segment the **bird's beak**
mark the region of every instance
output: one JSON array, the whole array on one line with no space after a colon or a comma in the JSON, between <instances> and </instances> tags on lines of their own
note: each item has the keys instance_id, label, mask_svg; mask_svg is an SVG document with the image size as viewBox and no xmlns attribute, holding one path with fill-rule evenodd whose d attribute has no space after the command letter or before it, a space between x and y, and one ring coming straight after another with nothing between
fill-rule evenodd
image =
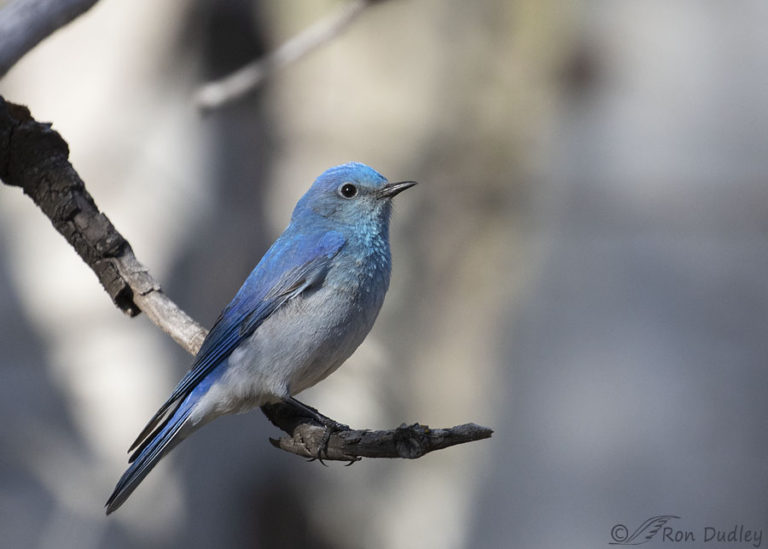
<instances>
[{"instance_id":1,"label":"bird's beak","mask_svg":"<svg viewBox=\"0 0 768 549\"><path fill-rule=\"evenodd\" d=\"M381 188L378 193L378 198L391 198L403 191L417 184L417 182L413 181L404 181L400 182L388 183Z\"/></svg>"}]
</instances>

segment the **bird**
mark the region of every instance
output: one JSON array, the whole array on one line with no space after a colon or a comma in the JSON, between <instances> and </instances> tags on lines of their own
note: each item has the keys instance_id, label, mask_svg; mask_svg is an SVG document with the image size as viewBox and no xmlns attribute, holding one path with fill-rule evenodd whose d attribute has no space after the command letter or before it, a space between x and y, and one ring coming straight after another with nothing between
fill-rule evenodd
<instances>
[{"instance_id":1,"label":"bird","mask_svg":"<svg viewBox=\"0 0 768 549\"><path fill-rule=\"evenodd\" d=\"M121 506L152 469L173 448L198 429L221 415L242 413L273 402L290 401L303 407L293 396L325 379L351 355L370 331L382 305L390 282L391 264L389 229L393 197L417 183L413 181L391 182L366 164L351 162L328 169L317 178L295 206L289 224L256 265L229 304L223 310L203 342L190 369L129 448L129 465L106 503L107 516Z\"/></svg>"}]
</instances>

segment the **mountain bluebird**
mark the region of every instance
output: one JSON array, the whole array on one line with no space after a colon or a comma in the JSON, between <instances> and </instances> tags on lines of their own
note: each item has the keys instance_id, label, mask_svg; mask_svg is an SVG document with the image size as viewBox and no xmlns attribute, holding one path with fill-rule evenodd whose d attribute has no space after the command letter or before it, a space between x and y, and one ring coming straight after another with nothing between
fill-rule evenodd
<instances>
[{"instance_id":1,"label":"mountain bluebird","mask_svg":"<svg viewBox=\"0 0 768 549\"><path fill-rule=\"evenodd\" d=\"M203 343L190 370L133 443L130 464L106 504L107 515L119 507L163 456L198 428L221 415L244 412L269 403L286 400L327 377L347 359L369 333L388 289L391 267L389 224L392 197L416 183L411 181L390 183L381 175L362 163L348 163L325 171L297 203L288 227L268 250L214 324Z\"/></svg>"}]
</instances>

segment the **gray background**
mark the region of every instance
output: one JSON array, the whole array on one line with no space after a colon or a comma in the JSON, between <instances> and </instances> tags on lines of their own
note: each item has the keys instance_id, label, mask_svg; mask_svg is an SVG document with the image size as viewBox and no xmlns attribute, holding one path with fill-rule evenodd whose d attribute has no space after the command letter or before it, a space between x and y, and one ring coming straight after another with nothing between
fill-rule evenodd
<instances>
[{"instance_id":1,"label":"gray background","mask_svg":"<svg viewBox=\"0 0 768 549\"><path fill-rule=\"evenodd\" d=\"M0 188L0 529L6 547L75 548L181 547L454 548L609 548L611 527L622 522L631 532L650 516L677 515L666 526L693 531L700 546L705 527L768 529L766 404L768 329L768 4L759 0L738 2L637 0L393 1L375 7L327 48L277 74L257 94L204 118L191 101L202 80L223 75L280 43L340 4L336 2L106 0L24 58L0 84L4 97L28 105L38 120L51 120L70 145L73 162L95 198L172 298L208 326L288 219L294 203L322 169L350 160L365 161L392 179L416 179L423 184L398 198L392 228L395 265L390 293L371 337L340 371L302 398L354 427L384 428L415 420L438 427L473 421L494 427L493 439L443 451L412 462L367 460L348 468L335 464L326 468L274 450L265 439L276 433L258 413L218 420L179 447L114 516L104 518L102 505L126 465L126 447L183 373L190 360L144 318L129 320L114 309L90 272L18 189Z\"/></svg>"}]
</instances>

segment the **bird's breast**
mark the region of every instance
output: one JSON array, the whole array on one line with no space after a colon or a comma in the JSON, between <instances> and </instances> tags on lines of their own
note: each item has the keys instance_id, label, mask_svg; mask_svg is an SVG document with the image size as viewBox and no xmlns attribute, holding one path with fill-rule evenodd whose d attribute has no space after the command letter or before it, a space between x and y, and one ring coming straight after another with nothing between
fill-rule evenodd
<instances>
[{"instance_id":1,"label":"bird's breast","mask_svg":"<svg viewBox=\"0 0 768 549\"><path fill-rule=\"evenodd\" d=\"M322 380L340 366L362 342L372 327L382 305L389 283L390 268L388 254L372 254L350 253L336 255L324 279L287 302L266 319L247 340L234 351L228 359L227 372L215 388L220 393L215 400L215 414L238 412L298 393Z\"/></svg>"}]
</instances>

